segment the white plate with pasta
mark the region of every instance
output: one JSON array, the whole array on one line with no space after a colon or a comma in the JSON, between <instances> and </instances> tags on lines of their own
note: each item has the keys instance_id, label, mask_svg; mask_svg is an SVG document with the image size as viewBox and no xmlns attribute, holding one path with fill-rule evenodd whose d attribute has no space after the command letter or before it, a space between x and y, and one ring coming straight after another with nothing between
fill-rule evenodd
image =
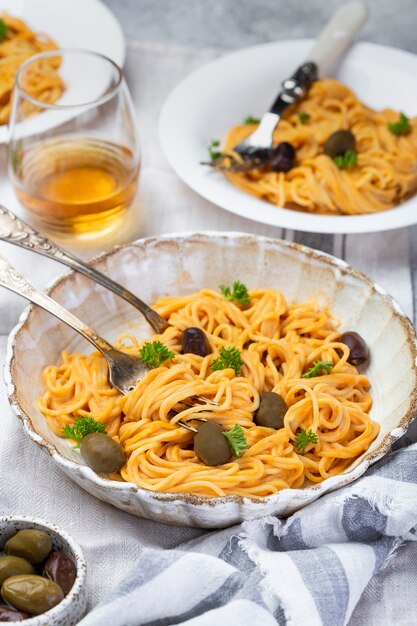
<instances>
[{"instance_id":1,"label":"white plate with pasta","mask_svg":"<svg viewBox=\"0 0 417 626\"><path fill-rule=\"evenodd\" d=\"M209 157L207 149L213 140L219 140L213 151L232 146L257 127L243 122L248 117L259 118L270 105L280 88L280 84L306 57L312 45L312 39L271 43L239 50L213 61L184 79L172 92L165 103L160 119L159 130L162 147L173 169L194 191L223 208L246 218L275 226L312 232L345 233L382 231L417 223L417 56L404 51L370 43L356 43L346 54L333 75L338 82L322 80L314 84L306 98L285 114L276 130L275 142L289 142L295 149L295 159L292 169L286 173L266 170L227 176L199 163ZM351 130L356 141L354 162L338 161L323 154L324 143L333 133L340 130Z\"/></svg>"},{"instance_id":2,"label":"white plate with pasta","mask_svg":"<svg viewBox=\"0 0 417 626\"><path fill-rule=\"evenodd\" d=\"M50 454L52 461L91 494L133 514L162 522L211 528L222 527L269 514L287 515L323 495L355 480L403 434L417 409L416 335L411 323L390 296L344 262L296 244L238 233L199 233L143 239L100 256L94 263L100 270L153 304L170 325L158 338L129 304L79 274L69 273L56 281L49 293L107 338L119 342L121 348L132 353L164 355L140 383L124 397L109 385L105 360L69 328L38 307L29 307L10 337L5 373L10 402L23 424L26 434ZM125 455L116 473L96 473L81 452L65 436L75 439L78 421L107 430L100 437L112 436ZM353 364L354 349L347 348L346 331L359 332L372 354L361 366ZM198 416L215 428L215 463L211 435L206 443L178 422L207 429L207 423L195 421ZM208 342L204 354L183 341L188 328L198 328Z\"/></svg>"},{"instance_id":3,"label":"white plate with pasta","mask_svg":"<svg viewBox=\"0 0 417 626\"><path fill-rule=\"evenodd\" d=\"M123 66L125 55L125 41L120 25L109 9L98 0L59 0L59 10L48 0L0 0L0 18L4 19L0 27L0 144L8 141L7 123L9 114L11 92L16 71L22 62L32 55L45 50L57 48L78 48L92 50L108 56L120 66ZM8 30L4 31L4 22Z\"/></svg>"}]
</instances>

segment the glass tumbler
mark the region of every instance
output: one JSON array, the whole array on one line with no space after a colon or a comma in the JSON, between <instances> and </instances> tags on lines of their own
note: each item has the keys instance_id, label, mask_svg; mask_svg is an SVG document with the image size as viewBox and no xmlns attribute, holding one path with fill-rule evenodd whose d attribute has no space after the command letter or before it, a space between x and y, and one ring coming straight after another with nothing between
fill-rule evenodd
<instances>
[{"instance_id":1,"label":"glass tumbler","mask_svg":"<svg viewBox=\"0 0 417 626\"><path fill-rule=\"evenodd\" d=\"M45 52L32 57L22 64L16 77L9 127L8 170L16 195L32 219L40 229L65 236L88 238L113 228L122 220L135 195L140 167L140 154L132 101L121 70L113 61L95 52L69 49Z\"/></svg>"}]
</instances>

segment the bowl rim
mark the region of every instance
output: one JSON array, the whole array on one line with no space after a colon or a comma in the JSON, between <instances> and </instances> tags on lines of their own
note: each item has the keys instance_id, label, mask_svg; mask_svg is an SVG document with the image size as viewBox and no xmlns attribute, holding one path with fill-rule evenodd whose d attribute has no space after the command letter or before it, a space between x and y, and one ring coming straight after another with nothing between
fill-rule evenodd
<instances>
[{"instance_id":1,"label":"bowl rim","mask_svg":"<svg viewBox=\"0 0 417 626\"><path fill-rule=\"evenodd\" d=\"M383 288L362 272L345 261L325 252L300 244L266 236L236 231L203 231L176 232L140 238L128 243L118 245L93 257L89 262L93 267L130 247L139 247L143 249L149 246L171 242L192 241L203 242L217 239L277 245L339 270L342 276L349 276L366 284L374 294L377 294L385 300L403 327L413 360L413 369L415 381L414 389L410 395L408 407L394 429L387 433L376 449L364 452L360 458L360 462L341 474L318 483L299 489L284 489L268 496L250 498L238 495L208 497L184 493L157 492L145 489L133 483L121 481L112 481L97 474L87 466L64 457L52 442L45 440L34 428L31 418L21 407L18 400L12 372L16 358L15 347L36 305L30 304L24 309L16 325L9 335L3 373L9 402L15 414L20 420L27 435L38 445L47 452L58 465L67 469L67 473L79 472L83 480L92 481L98 487L106 492L134 494L145 500L149 499L161 502L180 502L193 506L205 505L211 507L232 503L240 505L249 502L256 506L265 506L285 492L296 494L319 492L325 493L332 488L335 478L354 476L347 484L363 475L369 466L387 453L395 441L405 434L408 426L417 413L417 333L411 321L393 297ZM61 274L47 285L44 291L49 295L58 286L76 273L73 269Z\"/></svg>"},{"instance_id":2,"label":"bowl rim","mask_svg":"<svg viewBox=\"0 0 417 626\"><path fill-rule=\"evenodd\" d=\"M32 616L21 623L28 626L36 625L39 623L39 619L44 617L48 620L44 623L49 623L49 619L59 617L63 611L67 611L67 607L71 605L75 607L77 602L82 598L81 592L85 588L86 580L86 571L87 567L85 558L82 550L80 546L68 533L52 522L48 522L41 518L25 515L4 515L0 515L0 523L15 522L27 524L29 529L31 524L35 524L44 528L46 532L52 532L61 537L69 546L76 558L74 564L78 573L71 589L68 593L58 604L42 614ZM70 608L68 614L70 616Z\"/></svg>"}]
</instances>

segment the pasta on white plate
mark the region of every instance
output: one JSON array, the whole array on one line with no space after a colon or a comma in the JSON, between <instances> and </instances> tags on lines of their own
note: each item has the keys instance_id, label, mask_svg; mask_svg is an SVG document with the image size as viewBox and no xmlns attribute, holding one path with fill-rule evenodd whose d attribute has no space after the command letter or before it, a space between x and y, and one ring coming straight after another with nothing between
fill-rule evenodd
<instances>
[{"instance_id":1,"label":"pasta on white plate","mask_svg":"<svg viewBox=\"0 0 417 626\"><path fill-rule=\"evenodd\" d=\"M242 190L278 206L314 213L333 215L354 215L377 212L392 208L415 193L417 189L417 118L408 119L406 115L388 109L376 111L361 102L347 86L333 79L325 78L313 83L305 98L285 111L274 133L274 145L291 144L295 154L293 166L285 172L277 168L265 167L245 172L230 172L226 174L230 181ZM224 144L224 152L239 158L232 148L255 130L253 122L235 126L228 131ZM325 146L331 136L342 131L348 131L353 139L351 148L326 155Z\"/></svg>"},{"instance_id":2,"label":"pasta on white plate","mask_svg":"<svg viewBox=\"0 0 417 626\"><path fill-rule=\"evenodd\" d=\"M315 483L342 472L368 448L379 432L379 425L369 417L371 402L368 378L349 362L353 353L341 339L337 321L328 309L312 301L288 305L283 294L273 289L254 289L249 291L238 281L230 288L222 287L223 293L208 289L189 295L160 298L153 308L170 323L166 331L140 344L129 332L120 336L116 345L127 352L145 356L155 367L124 397L109 384L107 363L98 352L88 355L63 353L61 364L46 367L43 374L45 393L37 402L50 428L58 435L79 416L92 415L124 449L126 461L120 472L111 476L153 491L195 494L201 496L239 495L253 498L267 496L285 488L299 488L308 483ZM196 453L195 434L180 424L185 423L199 430L201 422L195 419L216 423L230 443L238 435L241 447L231 446L230 459L219 465L206 465ZM191 328L203 336L207 350L199 354L184 351L184 338ZM268 401L278 400L279 414L272 415L275 422L268 422Z\"/></svg>"},{"instance_id":3,"label":"pasta on white plate","mask_svg":"<svg viewBox=\"0 0 417 626\"><path fill-rule=\"evenodd\" d=\"M12 91L17 73L21 65L29 58L39 53L58 49L56 42L47 35L33 31L23 20L5 13L0 13L0 124L7 124L10 115ZM60 64L59 58L50 57L45 59L41 59L25 74L23 87L28 95L41 102L52 104L60 97L65 89L64 83L58 72ZM25 103L26 107L31 107L30 112L37 112L36 105Z\"/></svg>"}]
</instances>

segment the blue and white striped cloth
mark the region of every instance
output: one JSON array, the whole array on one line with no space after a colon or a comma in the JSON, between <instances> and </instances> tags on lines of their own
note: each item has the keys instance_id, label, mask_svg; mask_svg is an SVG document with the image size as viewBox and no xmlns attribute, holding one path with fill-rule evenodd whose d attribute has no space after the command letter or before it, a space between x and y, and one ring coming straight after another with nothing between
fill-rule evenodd
<instances>
[{"instance_id":1,"label":"blue and white striped cloth","mask_svg":"<svg viewBox=\"0 0 417 626\"><path fill-rule=\"evenodd\" d=\"M143 550L135 566L116 590L81 622L81 626L167 626L173 624L185 624L191 626L274 626L343 626L347 624L362 594L370 582L390 561L402 543L416 541L417 509L417 443L390 454L369 469L366 475L351 485L323 497L286 520L270 517L206 535L175 550ZM380 625L392 623L388 619Z\"/></svg>"}]
</instances>

